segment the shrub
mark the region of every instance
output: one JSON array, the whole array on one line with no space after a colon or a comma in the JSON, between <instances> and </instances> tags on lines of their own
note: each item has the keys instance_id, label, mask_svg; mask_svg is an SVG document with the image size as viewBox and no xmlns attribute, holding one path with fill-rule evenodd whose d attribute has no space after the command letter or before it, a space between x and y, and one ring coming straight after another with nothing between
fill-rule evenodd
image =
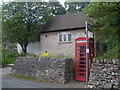
<instances>
[{"instance_id":1,"label":"shrub","mask_svg":"<svg viewBox=\"0 0 120 90\"><path fill-rule=\"evenodd\" d=\"M2 65L4 65L14 63L16 59L19 55L18 55L17 51L13 50L2 50Z\"/></svg>"}]
</instances>

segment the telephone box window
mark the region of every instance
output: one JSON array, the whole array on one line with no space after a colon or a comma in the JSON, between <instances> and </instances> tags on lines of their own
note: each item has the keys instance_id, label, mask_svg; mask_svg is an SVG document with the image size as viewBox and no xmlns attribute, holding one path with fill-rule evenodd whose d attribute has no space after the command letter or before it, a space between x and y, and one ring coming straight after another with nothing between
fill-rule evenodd
<instances>
[{"instance_id":1,"label":"telephone box window","mask_svg":"<svg viewBox=\"0 0 120 90\"><path fill-rule=\"evenodd\" d=\"M84 53L86 51L84 50L80 50L81 53Z\"/></svg>"},{"instance_id":2,"label":"telephone box window","mask_svg":"<svg viewBox=\"0 0 120 90\"><path fill-rule=\"evenodd\" d=\"M80 62L80 64L86 64L86 62Z\"/></svg>"},{"instance_id":3,"label":"telephone box window","mask_svg":"<svg viewBox=\"0 0 120 90\"><path fill-rule=\"evenodd\" d=\"M79 66L79 68L86 68L86 66Z\"/></svg>"},{"instance_id":4,"label":"telephone box window","mask_svg":"<svg viewBox=\"0 0 120 90\"><path fill-rule=\"evenodd\" d=\"M86 58L80 58L80 60L86 60Z\"/></svg>"},{"instance_id":5,"label":"telephone box window","mask_svg":"<svg viewBox=\"0 0 120 90\"><path fill-rule=\"evenodd\" d=\"M80 46L80 49L86 49L86 47L84 46Z\"/></svg>"},{"instance_id":6,"label":"telephone box window","mask_svg":"<svg viewBox=\"0 0 120 90\"><path fill-rule=\"evenodd\" d=\"M85 72L85 70L81 69L77 71L81 72Z\"/></svg>"},{"instance_id":7,"label":"telephone box window","mask_svg":"<svg viewBox=\"0 0 120 90\"><path fill-rule=\"evenodd\" d=\"M85 74L84 73L80 73L79 76L85 76Z\"/></svg>"},{"instance_id":8,"label":"telephone box window","mask_svg":"<svg viewBox=\"0 0 120 90\"><path fill-rule=\"evenodd\" d=\"M80 54L80 56L85 56L85 54Z\"/></svg>"}]
</instances>

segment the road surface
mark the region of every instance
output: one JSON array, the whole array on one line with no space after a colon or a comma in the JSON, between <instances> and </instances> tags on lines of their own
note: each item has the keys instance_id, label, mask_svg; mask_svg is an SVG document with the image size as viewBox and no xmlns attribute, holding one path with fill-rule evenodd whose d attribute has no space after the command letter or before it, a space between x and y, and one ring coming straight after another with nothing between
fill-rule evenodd
<instances>
[{"instance_id":1,"label":"road surface","mask_svg":"<svg viewBox=\"0 0 120 90\"><path fill-rule=\"evenodd\" d=\"M86 86L85 82L81 82L73 81L70 82L65 84L55 83L49 83L34 81L30 80L26 80L18 78L17 78L7 75L10 71L12 69L10 67L6 67L2 69L2 75L0 75L1 78L2 76L2 88L86 88Z\"/></svg>"}]
</instances>

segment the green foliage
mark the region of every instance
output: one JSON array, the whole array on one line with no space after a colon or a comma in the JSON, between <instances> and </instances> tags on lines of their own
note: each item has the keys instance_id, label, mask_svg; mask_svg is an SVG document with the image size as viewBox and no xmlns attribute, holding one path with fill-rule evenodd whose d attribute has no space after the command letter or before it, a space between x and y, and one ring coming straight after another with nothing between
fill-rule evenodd
<instances>
[{"instance_id":1,"label":"green foliage","mask_svg":"<svg viewBox=\"0 0 120 90\"><path fill-rule=\"evenodd\" d=\"M115 47L111 49L107 49L109 50L107 52L103 54L97 55L97 58L104 59L104 58L111 59L120 58L119 54L120 55L118 52L118 46Z\"/></svg>"},{"instance_id":2,"label":"green foliage","mask_svg":"<svg viewBox=\"0 0 120 90\"><path fill-rule=\"evenodd\" d=\"M17 57L36 57L36 55L32 54L24 54L26 53L18 54L19 53L15 50L2 50L2 65L11 64L13 64L15 61Z\"/></svg>"},{"instance_id":3,"label":"green foliage","mask_svg":"<svg viewBox=\"0 0 120 90\"><path fill-rule=\"evenodd\" d=\"M57 1L57 0L53 2L53 0L51 3L51 0L49 0L49 6L51 9L52 15L57 15L66 14L66 12L65 8L61 5L59 1Z\"/></svg>"},{"instance_id":4,"label":"green foliage","mask_svg":"<svg viewBox=\"0 0 120 90\"><path fill-rule=\"evenodd\" d=\"M120 12L120 2L93 2L89 4L88 7L84 9L84 13L88 16L93 18L97 21L93 22L93 27L92 29L94 33L95 31L95 37L96 41L105 41L107 45L107 50L104 54L99 56L99 57L106 58L119 58L118 52L120 52L120 48L118 48L118 45L120 45L120 36L119 38L120 32L119 33L120 27L120 14L119 16Z\"/></svg>"},{"instance_id":5,"label":"green foliage","mask_svg":"<svg viewBox=\"0 0 120 90\"><path fill-rule=\"evenodd\" d=\"M68 0L67 0L64 5L65 5L65 9L66 8L68 13L74 13L82 11L84 7L85 8L88 4L88 2L71 2Z\"/></svg>"},{"instance_id":6,"label":"green foliage","mask_svg":"<svg viewBox=\"0 0 120 90\"><path fill-rule=\"evenodd\" d=\"M48 8L48 3L46 2L10 2L6 4L3 4L2 9L3 7L3 21L2 19L3 23L3 37L12 42L18 42L21 46L23 50L24 53L26 53L27 49L27 45L31 42L33 42L39 39L40 31L40 30L45 24L46 23L51 19L50 10L49 6Z\"/></svg>"},{"instance_id":7,"label":"green foliage","mask_svg":"<svg viewBox=\"0 0 120 90\"><path fill-rule=\"evenodd\" d=\"M18 55L17 51L14 51L2 50L2 65L10 64L14 63L16 59L19 55Z\"/></svg>"}]
</instances>

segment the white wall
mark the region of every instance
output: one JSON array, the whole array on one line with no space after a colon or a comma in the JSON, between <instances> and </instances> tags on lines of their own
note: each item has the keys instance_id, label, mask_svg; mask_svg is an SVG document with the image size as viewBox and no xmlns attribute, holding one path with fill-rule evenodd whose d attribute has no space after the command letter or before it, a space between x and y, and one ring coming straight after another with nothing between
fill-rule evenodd
<instances>
[{"instance_id":1,"label":"white wall","mask_svg":"<svg viewBox=\"0 0 120 90\"><path fill-rule=\"evenodd\" d=\"M30 43L27 48L27 52L30 53L37 55L39 55L45 52L46 51L52 56L62 55L67 56L74 56L75 50L75 39L80 37L84 37L86 36L85 34L85 30L83 29L84 30L79 30L67 31L59 32L43 33L41 35L41 42ZM72 42L60 43L58 43L58 34L63 33L65 32L67 33L69 32L73 34L72 40L73 40ZM20 54L22 50L21 51L21 47L18 43L17 48L17 49ZM88 36L91 37L93 37L93 33L89 32ZM47 34L47 38L46 36Z\"/></svg>"},{"instance_id":2,"label":"white wall","mask_svg":"<svg viewBox=\"0 0 120 90\"><path fill-rule=\"evenodd\" d=\"M84 28L83 30L79 30L65 31L53 32L49 33L45 33L41 34L41 38L40 49L40 53L44 53L46 51L52 56L57 56L61 55L68 56L74 56L75 50L75 39L81 37L86 37ZM62 34L60 33L72 33L73 37L72 38L72 42L67 42L59 43L58 40L58 34ZM90 37L93 37L93 35L90 31L88 36ZM46 36L47 34L47 38Z\"/></svg>"},{"instance_id":3,"label":"white wall","mask_svg":"<svg viewBox=\"0 0 120 90\"><path fill-rule=\"evenodd\" d=\"M35 54L36 55L40 55L40 42L33 42L35 43L30 43L27 48L27 53ZM21 44L17 44L17 49L18 53L22 53L22 49L20 45Z\"/></svg>"}]
</instances>

